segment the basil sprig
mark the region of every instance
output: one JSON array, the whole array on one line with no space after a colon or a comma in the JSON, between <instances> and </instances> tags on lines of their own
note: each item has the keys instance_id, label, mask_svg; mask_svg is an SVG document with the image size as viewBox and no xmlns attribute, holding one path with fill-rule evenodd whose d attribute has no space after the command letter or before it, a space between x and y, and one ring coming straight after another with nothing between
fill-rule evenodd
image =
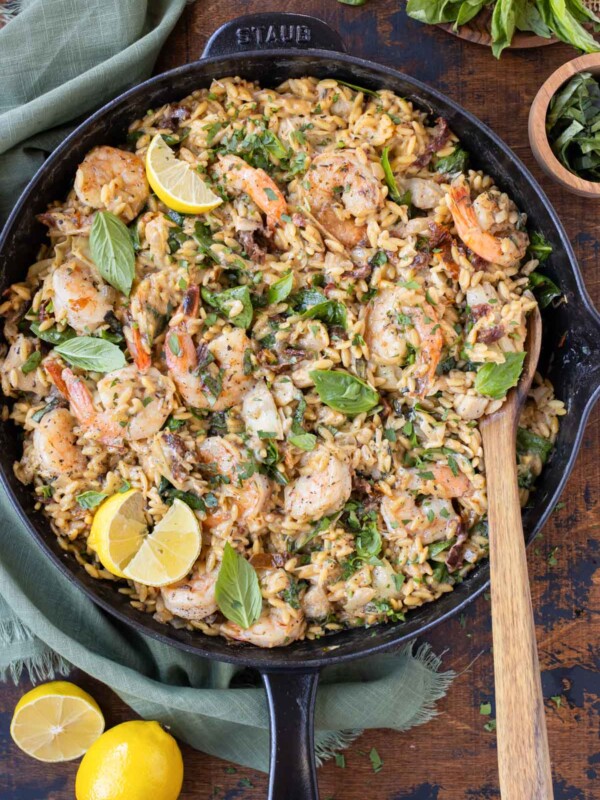
<instances>
[{"instance_id":1,"label":"basil sprig","mask_svg":"<svg viewBox=\"0 0 600 800\"><path fill-rule=\"evenodd\" d=\"M93 509L102 503L108 496L106 493L98 492L93 490L89 490L79 494L76 498L77 503L84 509Z\"/></svg>"},{"instance_id":2,"label":"basil sprig","mask_svg":"<svg viewBox=\"0 0 600 800\"><path fill-rule=\"evenodd\" d=\"M328 325L347 327L347 311L345 305L338 301L332 300L328 300L326 296L318 290L312 289L307 289L298 293L294 300L296 312L301 314L302 319L316 319L324 322Z\"/></svg>"},{"instance_id":3,"label":"basil sprig","mask_svg":"<svg viewBox=\"0 0 600 800\"><path fill-rule=\"evenodd\" d=\"M107 211L100 211L95 214L90 234L90 249L92 258L104 280L125 295L129 295L135 274L135 254L134 245L129 230L121 220L113 214Z\"/></svg>"},{"instance_id":4,"label":"basil sprig","mask_svg":"<svg viewBox=\"0 0 600 800\"><path fill-rule=\"evenodd\" d=\"M499 399L505 396L506 392L517 384L521 373L526 353L507 352L503 363L486 363L477 371L474 387L477 392L493 399Z\"/></svg>"},{"instance_id":5,"label":"basil sprig","mask_svg":"<svg viewBox=\"0 0 600 800\"><path fill-rule=\"evenodd\" d=\"M316 391L323 402L333 409L348 415L354 415L365 412L376 406L379 401L379 394L369 384L355 376L343 370L314 370L309 373L315 384Z\"/></svg>"},{"instance_id":6,"label":"basil sprig","mask_svg":"<svg viewBox=\"0 0 600 800\"><path fill-rule=\"evenodd\" d=\"M203 300L213 307L230 321L233 325L245 329L249 327L252 321L253 313L253 308L248 287L246 286L237 286L218 293L212 292L206 288L202 288L201 293ZM230 309L232 305L236 300L242 301L243 309L240 313L233 317L230 317Z\"/></svg>"},{"instance_id":7,"label":"basil sprig","mask_svg":"<svg viewBox=\"0 0 600 800\"><path fill-rule=\"evenodd\" d=\"M227 542L224 549L222 561L215 588L215 598L220 610L226 618L243 628L247 629L259 619L262 609L262 597L257 574L248 560L241 555Z\"/></svg>"},{"instance_id":8,"label":"basil sprig","mask_svg":"<svg viewBox=\"0 0 600 800\"><path fill-rule=\"evenodd\" d=\"M86 370L107 373L125 367L126 361L123 352L114 344L105 340L89 336L83 336L70 339L55 347L55 351L65 359L70 365Z\"/></svg>"}]
</instances>

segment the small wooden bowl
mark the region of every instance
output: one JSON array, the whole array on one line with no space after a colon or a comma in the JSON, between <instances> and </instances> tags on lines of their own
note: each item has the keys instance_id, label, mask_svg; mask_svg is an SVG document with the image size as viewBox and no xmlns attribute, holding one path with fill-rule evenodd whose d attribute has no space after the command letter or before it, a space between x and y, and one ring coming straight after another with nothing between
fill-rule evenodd
<instances>
[{"instance_id":1,"label":"small wooden bowl","mask_svg":"<svg viewBox=\"0 0 600 800\"><path fill-rule=\"evenodd\" d=\"M557 91L576 74L582 72L589 72L600 80L600 53L593 53L578 57L564 64L553 73L540 88L532 104L529 115L528 132L531 149L540 167L552 178L569 191L579 195L591 198L600 198L600 182L594 182L583 179L565 168L554 155L546 131L546 119L550 102Z\"/></svg>"}]
</instances>

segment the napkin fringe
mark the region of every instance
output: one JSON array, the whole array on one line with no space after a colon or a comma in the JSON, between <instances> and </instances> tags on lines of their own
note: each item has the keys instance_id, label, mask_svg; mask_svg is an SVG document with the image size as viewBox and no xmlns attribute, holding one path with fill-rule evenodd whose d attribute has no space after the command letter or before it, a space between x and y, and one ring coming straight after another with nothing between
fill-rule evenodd
<instances>
[{"instance_id":1,"label":"napkin fringe","mask_svg":"<svg viewBox=\"0 0 600 800\"><path fill-rule=\"evenodd\" d=\"M7 0L0 8L0 27L2 27L10 22L21 11L22 5L22 0Z\"/></svg>"},{"instance_id":2,"label":"napkin fringe","mask_svg":"<svg viewBox=\"0 0 600 800\"><path fill-rule=\"evenodd\" d=\"M18 684L25 670L32 684L52 680L58 676L67 676L71 669L70 663L38 639L17 619L7 619L0 621L0 651L6 652L18 645L22 650L18 658L10 659L4 664L0 664L0 681L12 680L14 684Z\"/></svg>"},{"instance_id":3,"label":"napkin fringe","mask_svg":"<svg viewBox=\"0 0 600 800\"><path fill-rule=\"evenodd\" d=\"M364 731L363 729L328 732L318 743L315 743L315 755L317 767L320 767L327 761L335 757L339 752L348 748Z\"/></svg>"},{"instance_id":4,"label":"napkin fringe","mask_svg":"<svg viewBox=\"0 0 600 800\"><path fill-rule=\"evenodd\" d=\"M393 728L399 731L407 730L417 725L428 723L440 713L436 708L436 702L445 696L456 676L455 671L451 670L442 673L438 672L442 664L442 657L435 654L428 643L423 643L413 655L412 651L415 643L410 643L407 647L408 652L430 672L430 686L421 706L410 720L406 724Z\"/></svg>"}]
</instances>

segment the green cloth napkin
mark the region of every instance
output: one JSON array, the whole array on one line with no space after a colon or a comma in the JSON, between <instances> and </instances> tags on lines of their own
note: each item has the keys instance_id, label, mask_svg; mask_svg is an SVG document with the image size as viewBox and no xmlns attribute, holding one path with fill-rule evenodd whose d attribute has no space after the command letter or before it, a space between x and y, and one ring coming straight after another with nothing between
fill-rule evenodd
<instances>
[{"instance_id":1,"label":"green cloth napkin","mask_svg":"<svg viewBox=\"0 0 600 800\"><path fill-rule=\"evenodd\" d=\"M33 680L49 680L55 675L67 675L72 664L108 685L140 715L167 724L179 738L204 751L260 770L268 767L268 720L264 693L257 680L254 686L232 666L191 656L128 629L103 612L54 568L17 518L4 493L0 492L0 599L0 678L18 680L24 667ZM149 74L158 51L182 10L185 0L25 0L20 13L0 33L0 154L0 210L7 214L27 180L69 130L71 121ZM387 727L400 731L433 718L435 701L444 695L454 674L438 672L440 661L424 644L415 654L411 646L394 653L325 670L317 699L316 750L321 759L348 744L364 728Z\"/></svg>"}]
</instances>

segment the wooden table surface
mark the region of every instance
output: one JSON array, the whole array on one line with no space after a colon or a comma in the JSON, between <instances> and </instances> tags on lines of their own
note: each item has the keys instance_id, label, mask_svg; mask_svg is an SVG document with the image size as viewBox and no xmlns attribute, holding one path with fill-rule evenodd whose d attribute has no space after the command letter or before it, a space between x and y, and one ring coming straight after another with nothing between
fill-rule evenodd
<instances>
[{"instance_id":1,"label":"wooden table surface","mask_svg":"<svg viewBox=\"0 0 600 800\"><path fill-rule=\"evenodd\" d=\"M600 305L600 234L596 205L565 193L540 172L531 155L527 139L527 111L538 87L556 67L577 54L571 48L561 45L505 53L498 63L487 49L409 20L398 0L372 0L362 7L345 6L331 0L199 0L187 8L162 53L156 71L195 59L217 25L242 13L278 9L311 13L327 21L342 34L350 52L401 69L438 88L471 111L498 132L534 172L555 205L577 252L590 296ZM600 797L600 753L598 744L600 676L599 490L600 414L593 411L577 464L557 510L528 554L557 800L598 800ZM318 772L322 800L491 800L498 797L495 734L483 728L494 713L489 601L483 596L462 617L439 626L427 638L437 653L444 653L444 666L459 673L447 697L439 705L439 717L434 722L402 734L385 730L366 732L345 754L345 769L330 761ZM0 800L71 800L77 764L43 765L24 756L12 743L7 732L16 699L30 687L24 679L18 687L0 685ZM258 800L266 795L266 776L183 747L186 775L181 800ZM78 672L71 677L95 695L110 725L132 718L132 714L109 689ZM367 753L375 746L385 765L374 775ZM480 705L491 701L491 717L480 714Z\"/></svg>"}]
</instances>

